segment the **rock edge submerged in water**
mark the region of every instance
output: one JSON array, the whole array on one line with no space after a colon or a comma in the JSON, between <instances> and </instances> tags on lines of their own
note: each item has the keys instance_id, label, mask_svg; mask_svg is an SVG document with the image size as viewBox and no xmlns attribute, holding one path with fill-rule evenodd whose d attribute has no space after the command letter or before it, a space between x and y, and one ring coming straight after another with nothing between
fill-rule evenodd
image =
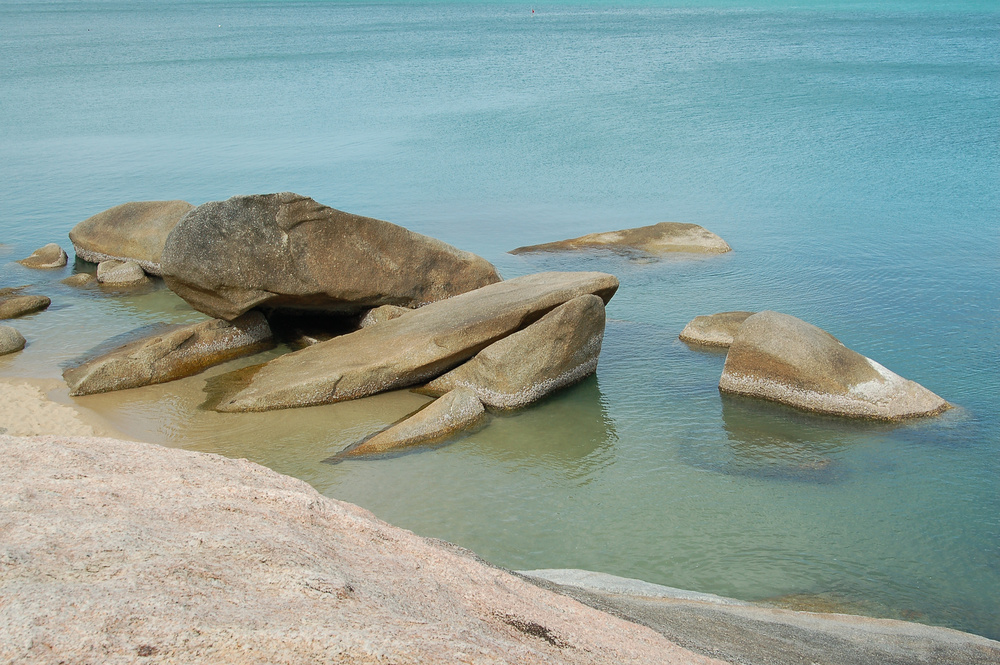
<instances>
[{"instance_id":1,"label":"rock edge submerged in water","mask_svg":"<svg viewBox=\"0 0 1000 665\"><path fill-rule=\"evenodd\" d=\"M653 255L676 252L719 254L731 251L731 247L719 236L698 225L674 222L662 222L654 225L608 232L594 233L571 239L516 248L508 253L515 254L594 249L607 249L615 251L638 251Z\"/></svg>"},{"instance_id":2,"label":"rock edge submerged in water","mask_svg":"<svg viewBox=\"0 0 1000 665\"><path fill-rule=\"evenodd\" d=\"M721 391L776 401L809 411L860 418L894 420L937 414L951 407L946 401L917 383L904 379L872 360L846 347L826 331L791 316L772 311L764 311L747 318L737 332L728 353L719 385Z\"/></svg>"}]
</instances>

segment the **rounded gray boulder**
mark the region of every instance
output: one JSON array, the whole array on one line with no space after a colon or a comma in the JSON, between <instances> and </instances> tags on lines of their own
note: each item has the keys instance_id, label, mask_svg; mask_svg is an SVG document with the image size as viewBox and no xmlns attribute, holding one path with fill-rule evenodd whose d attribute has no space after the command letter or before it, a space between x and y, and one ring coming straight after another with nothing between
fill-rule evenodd
<instances>
[{"instance_id":1,"label":"rounded gray boulder","mask_svg":"<svg viewBox=\"0 0 1000 665\"><path fill-rule=\"evenodd\" d=\"M188 213L167 237L160 264L167 286L195 308L216 318L232 319L255 306L270 309L310 309L354 314L386 304L415 307L501 281L495 267L480 257L390 223L336 210L301 195L287 193L241 196L205 204Z\"/></svg>"},{"instance_id":2,"label":"rounded gray boulder","mask_svg":"<svg viewBox=\"0 0 1000 665\"><path fill-rule=\"evenodd\" d=\"M848 348L827 332L792 316L772 311L765 311L747 318L736 334L728 352L719 387L722 391L780 402L805 410L844 416L885 420L894 420L940 413L950 407L946 401L917 383L904 379L876 362Z\"/></svg>"},{"instance_id":3,"label":"rounded gray boulder","mask_svg":"<svg viewBox=\"0 0 1000 665\"><path fill-rule=\"evenodd\" d=\"M4 355L22 350L26 346L26 341L19 331L12 327L0 325L0 355Z\"/></svg>"}]
</instances>

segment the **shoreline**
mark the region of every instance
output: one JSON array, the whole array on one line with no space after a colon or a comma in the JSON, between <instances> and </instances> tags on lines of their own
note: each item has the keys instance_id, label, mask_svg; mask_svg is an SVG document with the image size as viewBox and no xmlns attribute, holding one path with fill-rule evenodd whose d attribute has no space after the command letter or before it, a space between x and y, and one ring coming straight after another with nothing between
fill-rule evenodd
<instances>
[{"instance_id":1,"label":"shoreline","mask_svg":"<svg viewBox=\"0 0 1000 665\"><path fill-rule=\"evenodd\" d=\"M776 608L587 571L559 570L507 571L471 555L490 568L511 573L537 587L575 600L598 611L646 627L675 644L710 658L720 658L727 662L805 662L800 659L823 657L825 662L860 663L877 656L878 662L891 663L934 662L943 658L956 663L985 663L1000 657L1000 642L952 629L911 622L854 615L807 612ZM129 439L97 415L75 404L60 380L4 378L0 380L0 429L9 437L98 437L125 440ZM164 449L167 456L205 455L201 453L134 441L130 442ZM467 551L444 541L433 541L446 547Z\"/></svg>"}]
</instances>

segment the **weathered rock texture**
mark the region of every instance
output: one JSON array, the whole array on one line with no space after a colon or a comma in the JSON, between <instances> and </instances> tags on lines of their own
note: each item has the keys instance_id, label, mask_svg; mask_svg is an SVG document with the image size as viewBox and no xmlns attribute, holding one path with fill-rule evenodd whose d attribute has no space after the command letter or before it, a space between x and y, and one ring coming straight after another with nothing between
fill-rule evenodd
<instances>
[{"instance_id":1,"label":"weathered rock texture","mask_svg":"<svg viewBox=\"0 0 1000 665\"><path fill-rule=\"evenodd\" d=\"M777 401L806 410L845 416L890 420L936 414L950 407L943 399L916 383L902 378L874 361L849 349L827 332L794 317L766 310L747 318L736 334L728 352L719 386L722 391Z\"/></svg>"},{"instance_id":2,"label":"weathered rock texture","mask_svg":"<svg viewBox=\"0 0 1000 665\"><path fill-rule=\"evenodd\" d=\"M51 299L45 296L19 294L20 289L0 289L0 319L9 319L44 310L51 304Z\"/></svg>"},{"instance_id":3,"label":"weathered rock texture","mask_svg":"<svg viewBox=\"0 0 1000 665\"><path fill-rule=\"evenodd\" d=\"M166 332L132 342L66 371L62 374L71 390L70 395L83 395L106 392L166 382L195 374L217 364L239 357L264 350L273 346L271 331L264 317L258 312L250 312L232 322L215 320L173 328Z\"/></svg>"},{"instance_id":4,"label":"weathered rock texture","mask_svg":"<svg viewBox=\"0 0 1000 665\"><path fill-rule=\"evenodd\" d=\"M12 327L0 325L0 355L4 355L22 350L25 347L26 341L19 331Z\"/></svg>"},{"instance_id":5,"label":"weathered rock texture","mask_svg":"<svg viewBox=\"0 0 1000 665\"><path fill-rule=\"evenodd\" d=\"M679 336L681 340L690 343L716 347L730 347L736 332L746 319L754 314L755 312L737 311L695 317L692 321L687 324Z\"/></svg>"},{"instance_id":6,"label":"weathered rock texture","mask_svg":"<svg viewBox=\"0 0 1000 665\"><path fill-rule=\"evenodd\" d=\"M991 665L1000 662L1000 643L986 638L945 628L889 619L880 619L836 613L801 612L762 606L727 598L666 587L635 580L582 570L538 570L522 573L544 588L557 590L593 607L650 627L674 642L701 653L707 653L739 663L778 665L800 665L814 663L826 665L938 665L942 664Z\"/></svg>"},{"instance_id":7,"label":"weathered rock texture","mask_svg":"<svg viewBox=\"0 0 1000 665\"><path fill-rule=\"evenodd\" d=\"M181 218L195 207L184 201L149 201L124 203L97 214L79 223L68 234L78 257L95 264L110 260L135 261L146 272L153 275L161 275L160 259L167 236Z\"/></svg>"},{"instance_id":8,"label":"weathered rock texture","mask_svg":"<svg viewBox=\"0 0 1000 665\"><path fill-rule=\"evenodd\" d=\"M281 356L258 368L245 386L239 386L234 393L219 395L215 409L221 411L257 411L329 403L362 397L386 390L414 385L440 375L471 357L490 344L530 324L554 308L581 295L595 294L607 302L618 288L618 280L612 275L594 272L558 273L534 274L494 284L419 308L400 317Z\"/></svg>"},{"instance_id":9,"label":"weathered rock texture","mask_svg":"<svg viewBox=\"0 0 1000 665\"><path fill-rule=\"evenodd\" d=\"M501 280L494 267L480 257L390 223L335 210L304 196L287 193L234 197L224 201L207 203L188 213L168 236L162 256L162 271L168 287L203 313L230 320L253 307L311 309L356 313L385 304L414 307L462 293Z\"/></svg>"},{"instance_id":10,"label":"weathered rock texture","mask_svg":"<svg viewBox=\"0 0 1000 665\"><path fill-rule=\"evenodd\" d=\"M722 238L698 225L672 222L662 222L654 225L616 231L590 234L576 238L543 244L520 247L511 251L512 254L592 249L607 249L617 251L632 252L636 251L654 255L672 252L682 252L716 254L728 252L732 249Z\"/></svg>"},{"instance_id":11,"label":"weathered rock texture","mask_svg":"<svg viewBox=\"0 0 1000 665\"><path fill-rule=\"evenodd\" d=\"M391 305L384 305L379 307L371 309L363 315L359 323L359 328L366 328L379 323L397 318L411 311L409 308Z\"/></svg>"},{"instance_id":12,"label":"weathered rock texture","mask_svg":"<svg viewBox=\"0 0 1000 665\"><path fill-rule=\"evenodd\" d=\"M97 270L97 278L100 283L112 286L134 286L144 284L149 282L142 268L137 262L131 261L107 260L99 264Z\"/></svg>"},{"instance_id":13,"label":"weathered rock texture","mask_svg":"<svg viewBox=\"0 0 1000 665\"><path fill-rule=\"evenodd\" d=\"M605 328L605 302L599 297L589 294L575 298L556 308L533 324L487 347L466 363L430 382L420 391L435 395L462 387L470 388L484 405L501 409L520 408L554 391L578 381L596 370Z\"/></svg>"},{"instance_id":14,"label":"weathered rock texture","mask_svg":"<svg viewBox=\"0 0 1000 665\"><path fill-rule=\"evenodd\" d=\"M88 273L77 273L61 280L61 283L71 286L78 287L87 285L95 281L96 277L92 274Z\"/></svg>"},{"instance_id":15,"label":"weathered rock texture","mask_svg":"<svg viewBox=\"0 0 1000 665\"><path fill-rule=\"evenodd\" d=\"M497 664L720 663L681 648L647 628L621 620L534 586L508 572L486 565L468 551L388 525L358 507L323 497L307 484L242 460L111 439L0 438L0 524L5 525L0 549L0 663L140 663L235 664L294 663Z\"/></svg>"},{"instance_id":16,"label":"weathered rock texture","mask_svg":"<svg viewBox=\"0 0 1000 665\"><path fill-rule=\"evenodd\" d=\"M17 262L26 267L37 269L45 269L58 268L66 266L68 258L66 253L58 244L50 243L36 250L28 257Z\"/></svg>"},{"instance_id":17,"label":"weathered rock texture","mask_svg":"<svg viewBox=\"0 0 1000 665\"><path fill-rule=\"evenodd\" d=\"M486 417L485 409L473 391L466 388L457 388L440 397L412 415L384 430L368 438L356 446L345 451L343 455L332 458L361 456L389 452L403 448L443 441L482 423Z\"/></svg>"}]
</instances>

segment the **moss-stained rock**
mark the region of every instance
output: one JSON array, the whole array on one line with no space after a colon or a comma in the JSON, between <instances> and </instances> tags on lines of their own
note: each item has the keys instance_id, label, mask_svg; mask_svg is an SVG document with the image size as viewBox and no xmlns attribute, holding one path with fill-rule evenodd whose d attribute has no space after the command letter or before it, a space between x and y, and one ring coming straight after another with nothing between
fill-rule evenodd
<instances>
[{"instance_id":1,"label":"moss-stained rock","mask_svg":"<svg viewBox=\"0 0 1000 665\"><path fill-rule=\"evenodd\" d=\"M492 408L509 409L523 407L544 397L554 391L578 381L596 370L605 328L605 307L602 298L589 294L575 298L556 308L528 327L498 341L482 350L471 360L430 382L420 391L435 395L462 387L472 390L483 404Z\"/></svg>"},{"instance_id":2,"label":"moss-stained rock","mask_svg":"<svg viewBox=\"0 0 1000 665\"><path fill-rule=\"evenodd\" d=\"M258 312L251 312L232 322L213 320L174 328L166 332L134 341L64 372L63 376L71 390L70 395L84 395L125 389L166 382L196 374L214 365L239 357L264 350L273 346L271 331L264 317Z\"/></svg>"},{"instance_id":3,"label":"moss-stained rock","mask_svg":"<svg viewBox=\"0 0 1000 665\"><path fill-rule=\"evenodd\" d=\"M167 236L185 214L194 208L190 203L178 200L129 202L116 206L92 216L76 225L69 234L77 256L83 260L95 263L111 260L136 261L146 273L160 275L160 259Z\"/></svg>"},{"instance_id":4,"label":"moss-stained rock","mask_svg":"<svg viewBox=\"0 0 1000 665\"><path fill-rule=\"evenodd\" d=\"M519 254L535 252L551 252L577 250L604 249L626 253L637 252L654 255L675 252L718 254L731 251L731 247L720 237L698 225L672 222L662 222L654 225L608 232L590 234L576 238L536 245L520 247L512 250L510 254Z\"/></svg>"},{"instance_id":5,"label":"moss-stained rock","mask_svg":"<svg viewBox=\"0 0 1000 665\"><path fill-rule=\"evenodd\" d=\"M848 348L827 332L792 316L766 310L747 318L736 334L728 352L719 386L722 391L772 400L810 411L853 417L888 420L936 414L950 408L946 401L917 383L904 379L872 360Z\"/></svg>"},{"instance_id":6,"label":"moss-stained rock","mask_svg":"<svg viewBox=\"0 0 1000 665\"><path fill-rule=\"evenodd\" d=\"M245 196L205 204L188 213L168 236L160 263L167 286L195 308L211 316L230 320L253 307L272 309L312 309L355 314L385 304L414 307L460 294L501 280L495 268L483 258L393 224L336 210L303 196L287 193Z\"/></svg>"}]
</instances>

